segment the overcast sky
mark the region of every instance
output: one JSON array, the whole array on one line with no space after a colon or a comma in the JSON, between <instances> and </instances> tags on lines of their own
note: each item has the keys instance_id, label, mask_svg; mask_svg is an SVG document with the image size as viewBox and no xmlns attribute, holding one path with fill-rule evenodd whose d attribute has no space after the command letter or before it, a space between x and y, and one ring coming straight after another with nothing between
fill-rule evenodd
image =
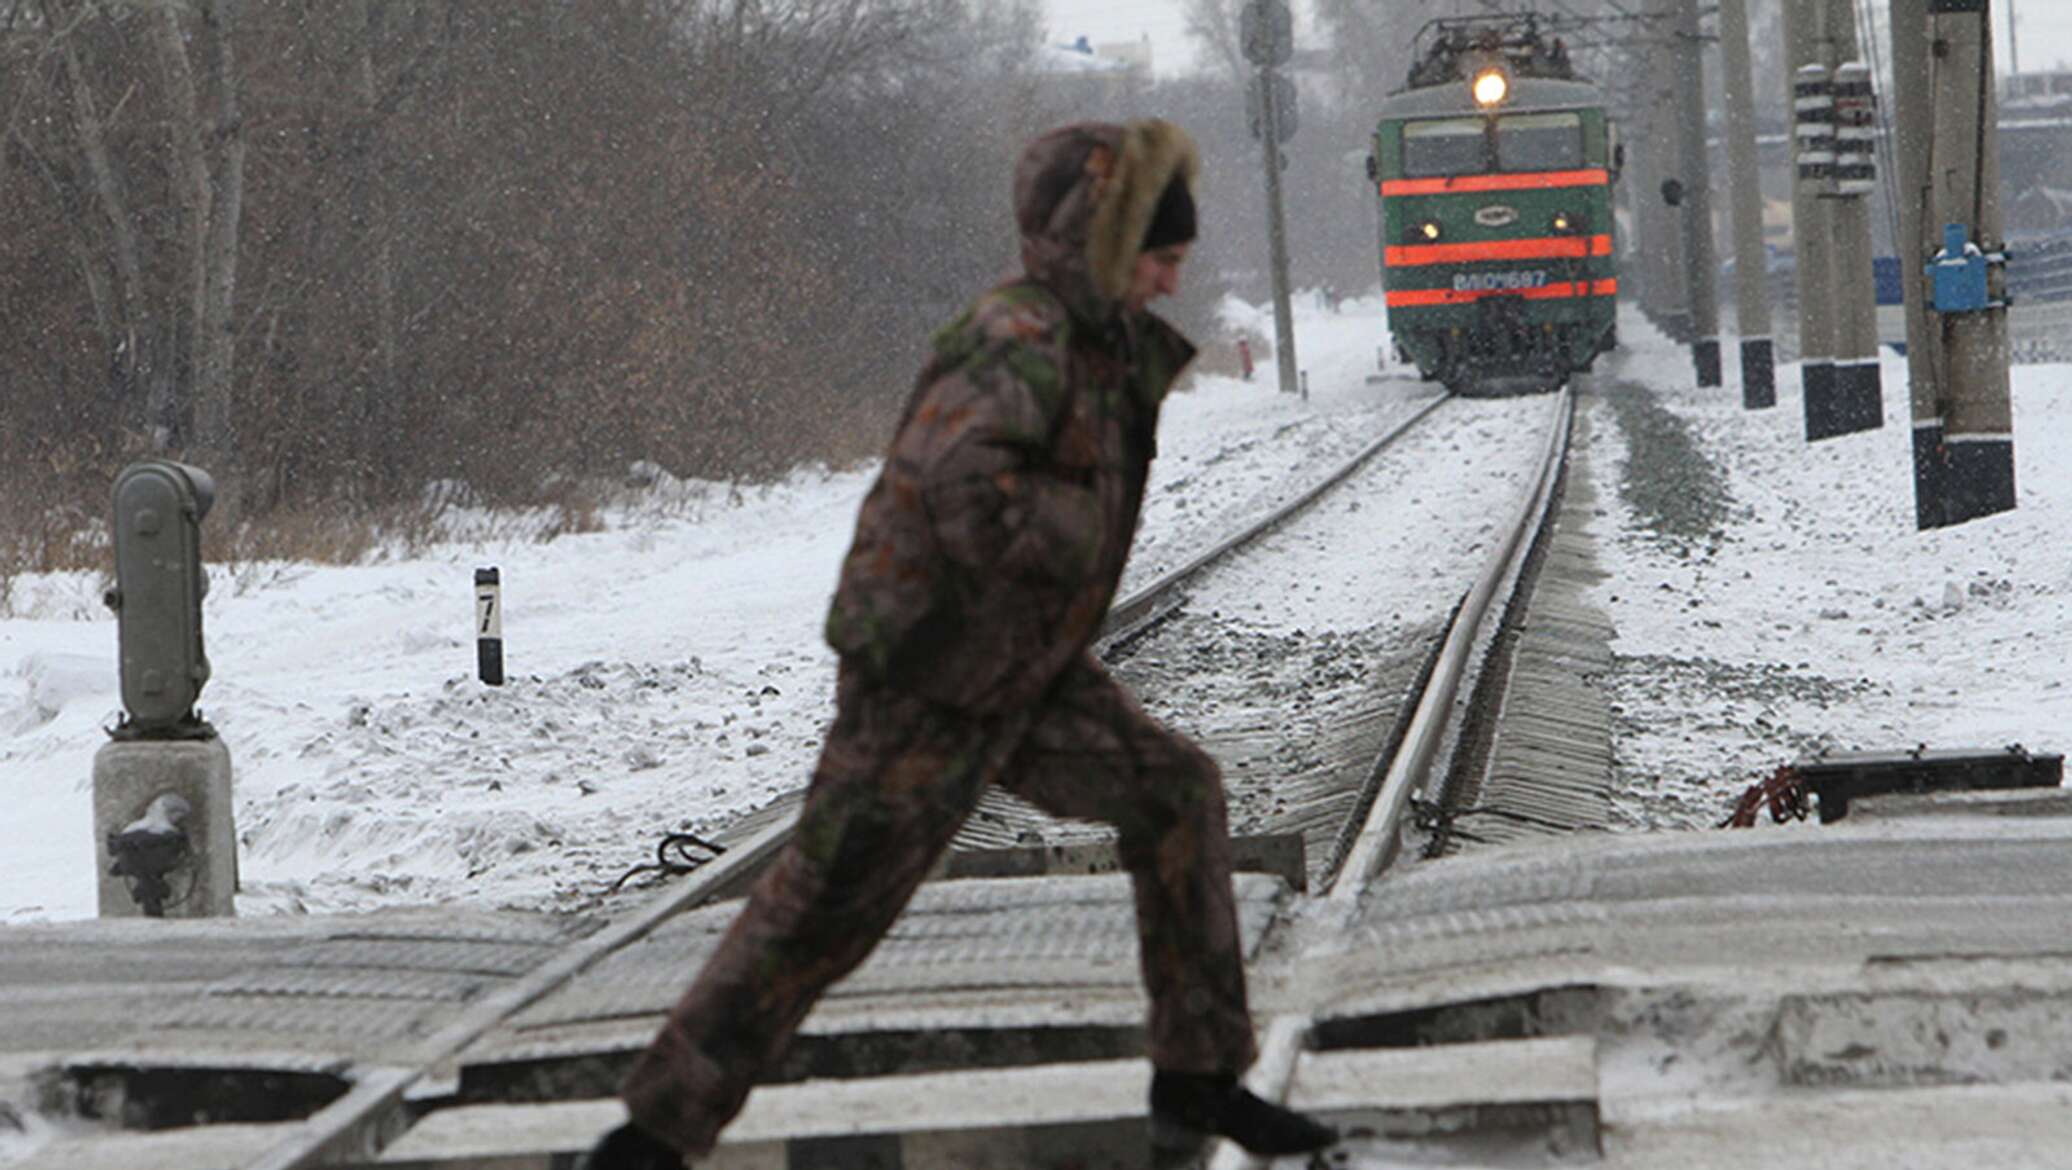
<instances>
[{"instance_id":1,"label":"overcast sky","mask_svg":"<svg viewBox=\"0 0 2072 1170\"><path fill-rule=\"evenodd\" d=\"M2015 30L2018 35L2019 64L2026 71L2057 67L2072 67L2072 5L2063 0L2014 0ZM2002 56L2000 65L2003 70L2009 66L2006 56L2007 38L2004 19L1995 19Z\"/></svg>"},{"instance_id":2,"label":"overcast sky","mask_svg":"<svg viewBox=\"0 0 2072 1170\"><path fill-rule=\"evenodd\" d=\"M1138 40L1148 35L1153 45L1156 72L1166 75L1187 70L1195 52L1185 32L1184 0L1045 0L1053 42L1066 43L1083 34L1096 43ZM2019 35L2019 63L2026 72L2058 66L2072 67L2072 0L1993 0L2001 70L2009 68L2007 12L2012 7ZM1294 5L1299 21L1308 5L1298 0ZM1884 0L1869 0L1882 8ZM1435 14L1442 4L1433 2ZM1298 24L1298 38L1304 36Z\"/></svg>"}]
</instances>

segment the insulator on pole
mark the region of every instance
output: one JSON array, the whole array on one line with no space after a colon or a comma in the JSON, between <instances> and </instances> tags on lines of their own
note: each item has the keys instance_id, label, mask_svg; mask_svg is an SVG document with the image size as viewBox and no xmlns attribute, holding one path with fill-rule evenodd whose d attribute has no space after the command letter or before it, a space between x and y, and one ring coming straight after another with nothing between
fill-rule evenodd
<instances>
[{"instance_id":1,"label":"insulator on pole","mask_svg":"<svg viewBox=\"0 0 2072 1170\"><path fill-rule=\"evenodd\" d=\"M1853 61L1841 65L1835 72L1832 88L1834 193L1843 196L1862 196L1870 194L1877 186L1875 155L1876 139L1876 105L1870 69L1863 62Z\"/></svg>"},{"instance_id":2,"label":"insulator on pole","mask_svg":"<svg viewBox=\"0 0 2072 1170\"><path fill-rule=\"evenodd\" d=\"M1834 174L1837 146L1834 80L1824 66L1814 62L1797 69L1794 82L1795 139L1798 177L1801 183L1826 186Z\"/></svg>"}]
</instances>

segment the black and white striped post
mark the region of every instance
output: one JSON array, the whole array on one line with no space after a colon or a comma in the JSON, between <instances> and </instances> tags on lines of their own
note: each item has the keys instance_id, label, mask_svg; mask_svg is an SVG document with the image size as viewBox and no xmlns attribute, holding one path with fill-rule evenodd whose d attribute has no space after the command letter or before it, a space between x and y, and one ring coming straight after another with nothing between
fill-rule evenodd
<instances>
[{"instance_id":1,"label":"black and white striped post","mask_svg":"<svg viewBox=\"0 0 2072 1170\"><path fill-rule=\"evenodd\" d=\"M1870 69L1863 61L1848 61L1836 68L1832 87L1835 131L1833 176L1837 196L1853 198L1869 197L1877 188L1876 157L1876 99Z\"/></svg>"},{"instance_id":2,"label":"black and white striped post","mask_svg":"<svg viewBox=\"0 0 2072 1170\"><path fill-rule=\"evenodd\" d=\"M1833 202L1829 197L1834 163L1834 119L1832 77L1820 59L1821 0L1792 0L1787 5L1790 50L1797 64L1792 75L1795 116L1794 248L1797 260L1802 394L1806 438L1817 441L1847 432L1837 417L1835 374L1835 314Z\"/></svg>"},{"instance_id":3,"label":"black and white striped post","mask_svg":"<svg viewBox=\"0 0 2072 1170\"><path fill-rule=\"evenodd\" d=\"M1830 199L1833 239L1831 255L1835 268L1834 423L1843 434L1880 429L1884 415L1869 202L1867 197L1877 188L1875 96L1869 67L1855 56L1858 45L1852 7L1846 3L1830 0L1830 41L1842 58L1832 73L1834 144Z\"/></svg>"},{"instance_id":4,"label":"black and white striped post","mask_svg":"<svg viewBox=\"0 0 2072 1170\"><path fill-rule=\"evenodd\" d=\"M486 685L499 686L505 682L501 631L500 571L497 567L476 569L474 577L476 604L476 623L479 677Z\"/></svg>"}]
</instances>

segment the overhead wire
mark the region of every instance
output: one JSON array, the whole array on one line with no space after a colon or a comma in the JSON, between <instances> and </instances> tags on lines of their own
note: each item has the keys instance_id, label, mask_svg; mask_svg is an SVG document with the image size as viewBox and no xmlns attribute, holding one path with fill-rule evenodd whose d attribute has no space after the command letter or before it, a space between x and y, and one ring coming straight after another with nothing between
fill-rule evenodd
<instances>
[{"instance_id":1,"label":"overhead wire","mask_svg":"<svg viewBox=\"0 0 2072 1170\"><path fill-rule=\"evenodd\" d=\"M1877 127L1875 139L1881 185L1885 195L1885 212L1894 255L1902 258L1902 266L1910 243L1903 241L1898 213L1900 195L1896 162L1897 145L1889 100L1893 92L1893 81L1877 38L1875 22L1859 0L1849 0L1861 50L1868 55L1873 77L1880 80L1886 99L1874 99L1872 108Z\"/></svg>"},{"instance_id":2,"label":"overhead wire","mask_svg":"<svg viewBox=\"0 0 2072 1170\"><path fill-rule=\"evenodd\" d=\"M1577 21L1579 25L1594 19L1577 10L1571 0L1552 0L1556 7L1569 18ZM1585 68L1586 75L1593 77L1603 77L1609 70L1597 67L1609 62L1609 54L1599 51L1590 58L1593 67ZM1579 57L1594 50L1601 50L1606 46L1565 37L1570 47Z\"/></svg>"}]
</instances>

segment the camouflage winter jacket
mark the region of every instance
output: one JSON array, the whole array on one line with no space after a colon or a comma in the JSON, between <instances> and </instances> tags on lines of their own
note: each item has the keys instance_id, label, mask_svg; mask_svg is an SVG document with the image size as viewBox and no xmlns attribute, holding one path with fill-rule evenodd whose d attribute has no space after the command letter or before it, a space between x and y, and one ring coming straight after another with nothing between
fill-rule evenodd
<instances>
[{"instance_id":1,"label":"camouflage winter jacket","mask_svg":"<svg viewBox=\"0 0 2072 1170\"><path fill-rule=\"evenodd\" d=\"M982 715L1030 704L1094 638L1117 586L1138 519L1161 400L1195 348L1152 313L1128 313L1121 304L1156 201L1174 173L1193 179L1198 169L1194 145L1177 127L1154 120L1125 125L1083 124L1051 132L1030 145L1017 168L1015 188L1025 274L984 294L965 314L938 333L877 480L864 502L827 623L827 639L848 663L879 682Z\"/></svg>"}]
</instances>

